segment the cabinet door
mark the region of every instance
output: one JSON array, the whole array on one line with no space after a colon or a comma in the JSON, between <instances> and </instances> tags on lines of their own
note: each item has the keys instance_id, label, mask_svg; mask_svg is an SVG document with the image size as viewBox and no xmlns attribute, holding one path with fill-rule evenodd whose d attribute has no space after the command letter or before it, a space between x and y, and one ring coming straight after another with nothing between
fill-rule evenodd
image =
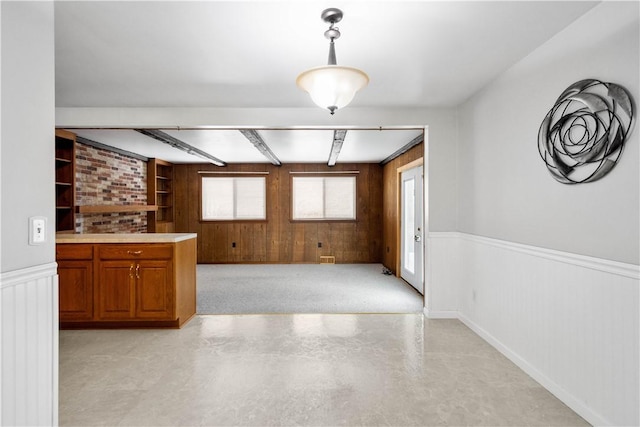
<instances>
[{"instance_id":1,"label":"cabinet door","mask_svg":"<svg viewBox=\"0 0 640 427\"><path fill-rule=\"evenodd\" d=\"M174 302L172 265L171 261L165 260L151 261L153 260L141 260L136 265L135 278L136 276L136 310L135 314L136 318L149 319L175 319L173 300Z\"/></svg>"},{"instance_id":2,"label":"cabinet door","mask_svg":"<svg viewBox=\"0 0 640 427\"><path fill-rule=\"evenodd\" d=\"M136 263L133 261L125 261L101 261L99 267L98 290L98 317L101 319L130 319L134 317L135 313L135 271Z\"/></svg>"},{"instance_id":3,"label":"cabinet door","mask_svg":"<svg viewBox=\"0 0 640 427\"><path fill-rule=\"evenodd\" d=\"M76 261L58 260L59 289L59 317L61 321L68 320L91 320L93 317L93 265L92 260Z\"/></svg>"}]
</instances>

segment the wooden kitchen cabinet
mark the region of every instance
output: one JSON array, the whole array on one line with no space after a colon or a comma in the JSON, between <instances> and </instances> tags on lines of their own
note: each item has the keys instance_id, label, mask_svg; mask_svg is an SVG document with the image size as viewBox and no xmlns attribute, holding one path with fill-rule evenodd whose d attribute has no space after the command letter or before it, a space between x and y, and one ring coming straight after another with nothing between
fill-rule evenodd
<instances>
[{"instance_id":1,"label":"wooden kitchen cabinet","mask_svg":"<svg viewBox=\"0 0 640 427\"><path fill-rule=\"evenodd\" d=\"M99 266L97 284L97 301L98 307L97 318L101 320L120 320L124 319L129 320L134 318L135 294L135 285L133 276L134 264L129 261L100 261Z\"/></svg>"},{"instance_id":2,"label":"wooden kitchen cabinet","mask_svg":"<svg viewBox=\"0 0 640 427\"><path fill-rule=\"evenodd\" d=\"M98 318L103 319L171 319L173 315L172 304L174 297L172 282L172 247L168 245L104 245L98 248L99 253L98 296Z\"/></svg>"},{"instance_id":3,"label":"wooden kitchen cabinet","mask_svg":"<svg viewBox=\"0 0 640 427\"><path fill-rule=\"evenodd\" d=\"M58 265L59 287L59 317L60 321L71 320L91 320L93 316L93 249L92 245L72 245L74 246L57 247L56 254Z\"/></svg>"},{"instance_id":4,"label":"wooden kitchen cabinet","mask_svg":"<svg viewBox=\"0 0 640 427\"><path fill-rule=\"evenodd\" d=\"M172 266L169 261L141 261L138 265L138 271L135 284L136 304L136 309L135 316L138 318L163 318L170 319L172 315L173 287L171 286Z\"/></svg>"},{"instance_id":5,"label":"wooden kitchen cabinet","mask_svg":"<svg viewBox=\"0 0 640 427\"><path fill-rule=\"evenodd\" d=\"M91 235L71 235L57 236L57 257L59 268L60 312L60 327L65 328L144 327L180 327L194 315L196 310L195 270L196 264L196 235L176 234L190 237L171 242L171 234L156 235L158 240L168 239L168 241L157 243L144 243L153 240L148 238L139 243L108 243L112 241L136 240L136 235L126 235L119 240L116 235L94 235L96 242L89 244L72 242L91 240Z\"/></svg>"}]
</instances>

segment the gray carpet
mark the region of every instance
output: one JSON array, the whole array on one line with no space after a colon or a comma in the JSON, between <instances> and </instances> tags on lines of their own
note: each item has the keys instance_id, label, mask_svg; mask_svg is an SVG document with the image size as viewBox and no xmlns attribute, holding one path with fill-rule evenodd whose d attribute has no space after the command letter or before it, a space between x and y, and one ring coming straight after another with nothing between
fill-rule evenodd
<instances>
[{"instance_id":1,"label":"gray carpet","mask_svg":"<svg viewBox=\"0 0 640 427\"><path fill-rule=\"evenodd\" d=\"M423 312L423 297L409 285L396 277L382 274L383 265L379 264L334 264L330 265L310 264L264 264L254 265L199 264L197 268L197 314L256 314L279 313L410 313Z\"/></svg>"}]
</instances>

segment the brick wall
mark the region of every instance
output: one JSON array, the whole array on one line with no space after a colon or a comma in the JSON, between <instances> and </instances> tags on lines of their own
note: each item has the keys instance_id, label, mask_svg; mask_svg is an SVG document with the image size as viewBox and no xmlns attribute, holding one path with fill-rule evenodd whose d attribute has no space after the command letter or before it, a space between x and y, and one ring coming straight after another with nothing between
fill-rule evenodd
<instances>
[{"instance_id":1,"label":"brick wall","mask_svg":"<svg viewBox=\"0 0 640 427\"><path fill-rule=\"evenodd\" d=\"M147 164L143 161L113 152L83 144L77 142L76 149L76 206L103 205L143 205L147 203ZM147 222L146 213L76 214L76 233L143 233L147 231Z\"/></svg>"}]
</instances>

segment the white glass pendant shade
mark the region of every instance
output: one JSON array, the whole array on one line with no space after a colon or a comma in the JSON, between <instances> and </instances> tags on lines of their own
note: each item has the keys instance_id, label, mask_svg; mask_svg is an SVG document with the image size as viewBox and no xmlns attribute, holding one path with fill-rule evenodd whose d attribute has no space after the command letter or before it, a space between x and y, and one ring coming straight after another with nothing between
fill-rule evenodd
<instances>
[{"instance_id":1,"label":"white glass pendant shade","mask_svg":"<svg viewBox=\"0 0 640 427\"><path fill-rule=\"evenodd\" d=\"M367 74L360 70L355 68L335 65L328 65L310 69L301 73L296 80L297 86L309 93L314 103L320 107L329 109L332 113L337 109L343 108L351 102L354 97L356 92L365 87L369 82L369 78Z\"/></svg>"}]
</instances>

